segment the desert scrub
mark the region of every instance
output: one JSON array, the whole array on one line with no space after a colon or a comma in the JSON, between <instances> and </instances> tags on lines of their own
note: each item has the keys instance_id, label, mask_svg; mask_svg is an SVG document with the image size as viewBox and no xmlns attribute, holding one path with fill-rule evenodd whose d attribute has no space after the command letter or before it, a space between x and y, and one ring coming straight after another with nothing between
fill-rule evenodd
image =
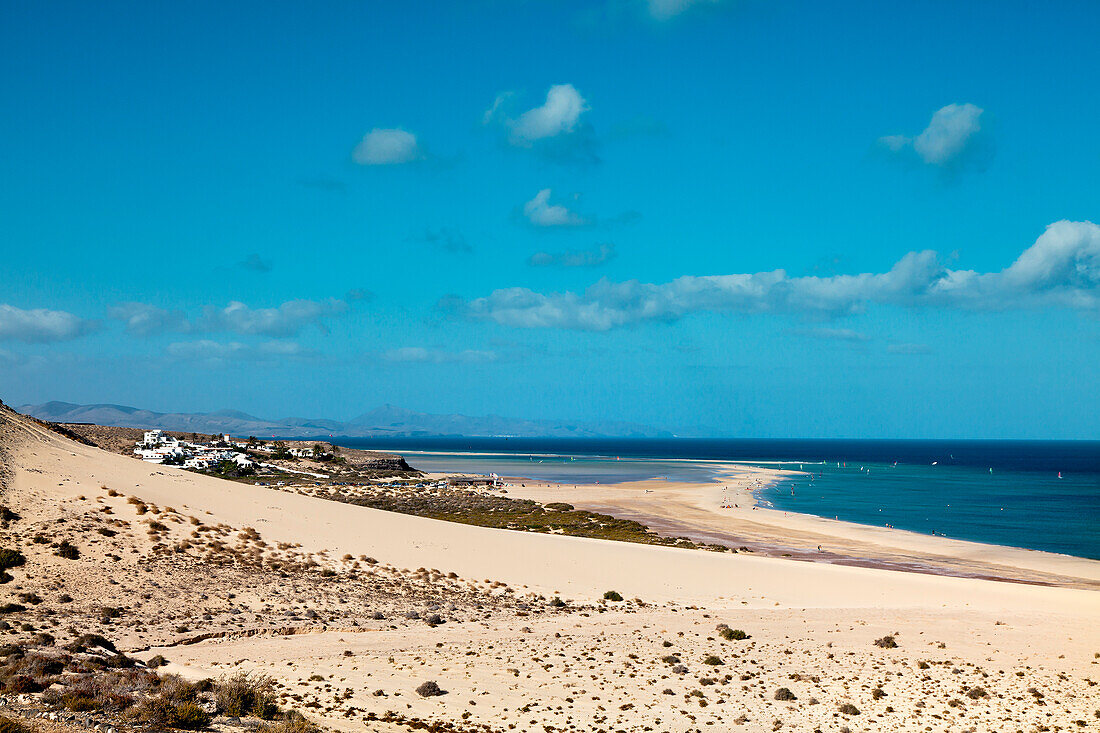
<instances>
[{"instance_id":1,"label":"desert scrub","mask_svg":"<svg viewBox=\"0 0 1100 733\"><path fill-rule=\"evenodd\" d=\"M252 676L245 672L241 672L221 679L214 684L214 694L218 712L237 717L250 715L267 720L274 719L279 711L275 702L274 683L273 679L262 675Z\"/></svg>"},{"instance_id":2,"label":"desert scrub","mask_svg":"<svg viewBox=\"0 0 1100 733\"><path fill-rule=\"evenodd\" d=\"M21 552L8 548L0 548L0 571L24 565L26 560Z\"/></svg>"},{"instance_id":3,"label":"desert scrub","mask_svg":"<svg viewBox=\"0 0 1100 733\"><path fill-rule=\"evenodd\" d=\"M32 733L32 729L18 721L8 717L0 716L0 733Z\"/></svg>"},{"instance_id":4,"label":"desert scrub","mask_svg":"<svg viewBox=\"0 0 1100 733\"><path fill-rule=\"evenodd\" d=\"M839 712L846 715L859 715L860 713L859 709L851 703L844 703L839 706L838 709Z\"/></svg>"},{"instance_id":5,"label":"desert scrub","mask_svg":"<svg viewBox=\"0 0 1100 733\"><path fill-rule=\"evenodd\" d=\"M744 640L748 638L746 632L740 629L731 629L727 627L719 630L719 635L724 639L728 641L735 640Z\"/></svg>"},{"instance_id":6,"label":"desert scrub","mask_svg":"<svg viewBox=\"0 0 1100 733\"><path fill-rule=\"evenodd\" d=\"M896 648L898 647L894 635L888 635L874 641L875 646L888 649Z\"/></svg>"},{"instance_id":7,"label":"desert scrub","mask_svg":"<svg viewBox=\"0 0 1100 733\"><path fill-rule=\"evenodd\" d=\"M512 498L457 489L431 492L412 490L398 494L376 494L354 495L332 489L314 494L320 498L401 513L473 525L532 532L549 533L680 547L704 547L686 538L662 537L639 522L573 508L565 509L558 506L542 505L532 500Z\"/></svg>"},{"instance_id":8,"label":"desert scrub","mask_svg":"<svg viewBox=\"0 0 1100 733\"><path fill-rule=\"evenodd\" d=\"M211 721L211 716L196 702L191 700L175 701L162 694L155 697L147 698L125 712L128 719L150 726L155 729L173 728L187 730L201 730L207 728Z\"/></svg>"},{"instance_id":9,"label":"desert scrub","mask_svg":"<svg viewBox=\"0 0 1100 733\"><path fill-rule=\"evenodd\" d=\"M321 729L312 723L299 713L290 710L279 722L266 726L261 729L261 733L321 733Z\"/></svg>"},{"instance_id":10,"label":"desert scrub","mask_svg":"<svg viewBox=\"0 0 1100 733\"><path fill-rule=\"evenodd\" d=\"M79 559L80 555L79 549L75 546L71 544L68 540L63 540L57 547L55 554L56 555L63 558L73 560Z\"/></svg>"},{"instance_id":11,"label":"desert scrub","mask_svg":"<svg viewBox=\"0 0 1100 733\"><path fill-rule=\"evenodd\" d=\"M435 681L427 681L418 686L415 691L422 697L427 697L443 695L444 692Z\"/></svg>"},{"instance_id":12,"label":"desert scrub","mask_svg":"<svg viewBox=\"0 0 1100 733\"><path fill-rule=\"evenodd\" d=\"M617 602L622 601L623 597L617 591L611 590L607 590L603 595L603 599L608 601Z\"/></svg>"}]
</instances>

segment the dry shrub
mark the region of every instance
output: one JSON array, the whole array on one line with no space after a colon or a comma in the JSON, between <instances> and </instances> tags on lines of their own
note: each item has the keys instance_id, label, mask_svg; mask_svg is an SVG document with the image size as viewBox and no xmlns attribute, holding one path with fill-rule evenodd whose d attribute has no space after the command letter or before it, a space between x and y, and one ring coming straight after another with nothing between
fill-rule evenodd
<instances>
[{"instance_id":1,"label":"dry shrub","mask_svg":"<svg viewBox=\"0 0 1100 733\"><path fill-rule=\"evenodd\" d=\"M278 714L278 708L275 701L274 682L272 678L261 675L252 676L243 671L227 677L223 677L215 683L214 692L218 711L227 715L237 717L253 715L262 719L271 720Z\"/></svg>"},{"instance_id":2,"label":"dry shrub","mask_svg":"<svg viewBox=\"0 0 1100 733\"><path fill-rule=\"evenodd\" d=\"M79 549L75 546L71 544L68 540L63 540L58 546L54 555L67 559L74 560L79 559L80 555Z\"/></svg>"},{"instance_id":3,"label":"dry shrub","mask_svg":"<svg viewBox=\"0 0 1100 733\"><path fill-rule=\"evenodd\" d=\"M19 721L4 716L0 716L0 733L32 733L31 729Z\"/></svg>"},{"instance_id":4,"label":"dry shrub","mask_svg":"<svg viewBox=\"0 0 1100 733\"><path fill-rule=\"evenodd\" d=\"M432 681L426 681L416 688L416 693L423 697L427 697L443 695L444 691L440 688L436 682Z\"/></svg>"},{"instance_id":5,"label":"dry shrub","mask_svg":"<svg viewBox=\"0 0 1100 733\"><path fill-rule=\"evenodd\" d=\"M19 551L8 548L0 548L0 570L6 570L12 568L21 566L25 564L25 557Z\"/></svg>"},{"instance_id":6,"label":"dry shrub","mask_svg":"<svg viewBox=\"0 0 1100 733\"><path fill-rule=\"evenodd\" d=\"M127 717L150 726L158 730L168 728L191 730L201 730L207 728L211 721L211 716L207 713L194 701L174 701L161 695L146 699L128 711Z\"/></svg>"},{"instance_id":7,"label":"dry shrub","mask_svg":"<svg viewBox=\"0 0 1100 733\"><path fill-rule=\"evenodd\" d=\"M297 712L289 711L281 721L263 728L263 733L320 733L321 729Z\"/></svg>"}]
</instances>

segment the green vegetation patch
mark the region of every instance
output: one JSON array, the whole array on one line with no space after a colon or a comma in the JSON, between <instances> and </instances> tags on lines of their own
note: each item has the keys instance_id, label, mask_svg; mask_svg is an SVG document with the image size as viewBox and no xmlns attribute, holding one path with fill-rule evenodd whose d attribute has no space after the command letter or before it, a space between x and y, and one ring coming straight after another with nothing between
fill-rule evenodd
<instances>
[{"instance_id":1,"label":"green vegetation patch","mask_svg":"<svg viewBox=\"0 0 1100 733\"><path fill-rule=\"evenodd\" d=\"M691 548L705 547L723 551L727 549L717 545L701 545L682 537L662 537L639 522L574 508L567 504L557 503L545 506L529 499L518 499L469 491L452 489L441 493L415 492L358 496L333 491L318 495L328 499L383 510L479 526L530 532L561 534L571 536Z\"/></svg>"}]
</instances>

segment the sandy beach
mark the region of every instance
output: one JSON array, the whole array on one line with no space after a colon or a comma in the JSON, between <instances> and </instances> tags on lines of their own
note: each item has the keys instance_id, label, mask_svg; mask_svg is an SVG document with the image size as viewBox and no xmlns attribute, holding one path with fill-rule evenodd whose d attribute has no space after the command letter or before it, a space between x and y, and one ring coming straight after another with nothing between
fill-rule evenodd
<instances>
[{"instance_id":1,"label":"sandy beach","mask_svg":"<svg viewBox=\"0 0 1100 733\"><path fill-rule=\"evenodd\" d=\"M18 546L28 560L0 590L4 600L35 592L42 602L5 617L64 639L69 630L102 634L139 660L164 655L168 670L196 680L244 670L273 676L283 701L328 727L344 730L406 730L410 720L442 730L644 731L763 730L1040 730L1099 726L1100 595L1093 589L1100 563L958 542L748 508L721 510L722 486L642 485L564 487L529 483L515 494L628 513L719 537L807 549L818 544L841 556L944 566L960 573L1045 580L1065 587L909 572L738 552L722 553L493 529L375 510L153 465L79 444L5 412L0 423L6 473L2 502L20 516L3 530L3 545ZM64 537L80 549L79 559L59 558L50 543ZM733 466L725 479L743 491L757 476ZM447 694L423 697L413 690L426 681L436 682ZM745 639L724 638L722 628L744 630ZM32 632L14 632L9 636L29 644ZM104 617L104 606L121 609L117 618Z\"/></svg>"},{"instance_id":2,"label":"sandy beach","mask_svg":"<svg viewBox=\"0 0 1100 733\"><path fill-rule=\"evenodd\" d=\"M751 546L756 552L775 557L790 557L802 560L1075 587L1100 589L1100 562L1065 555L966 541L841 521L758 506L752 492L762 484L799 474L791 471L733 463L716 464L718 476L712 483L689 483L652 480L610 484L564 484L518 478L509 480L508 492L543 502L565 501L580 508L636 520L663 533L732 547Z\"/></svg>"}]
</instances>

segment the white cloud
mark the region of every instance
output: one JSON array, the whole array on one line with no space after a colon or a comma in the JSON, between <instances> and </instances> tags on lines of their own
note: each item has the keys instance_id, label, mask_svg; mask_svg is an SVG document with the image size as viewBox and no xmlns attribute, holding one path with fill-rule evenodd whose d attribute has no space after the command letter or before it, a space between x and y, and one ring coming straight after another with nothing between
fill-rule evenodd
<instances>
[{"instance_id":1,"label":"white cloud","mask_svg":"<svg viewBox=\"0 0 1100 733\"><path fill-rule=\"evenodd\" d=\"M970 103L950 104L936 111L927 127L914 138L903 135L890 135L879 138L879 142L893 152L899 152L911 146L924 162L932 165L946 166L961 156L973 142L981 129L980 118L984 110Z\"/></svg>"},{"instance_id":2,"label":"white cloud","mask_svg":"<svg viewBox=\"0 0 1100 733\"><path fill-rule=\"evenodd\" d=\"M872 304L917 307L993 309L1059 307L1100 312L1100 227L1091 222L1059 221L1052 225L1005 270L987 273L947 269L935 251L908 252L888 272L824 277L790 277L784 270L713 276L687 276L662 284L600 280L583 292L539 293L526 288L507 288L456 306L459 313L513 327L578 329L600 331L648 321L672 321L698 311L726 311L746 313L802 313L833 316L860 312Z\"/></svg>"},{"instance_id":3,"label":"white cloud","mask_svg":"<svg viewBox=\"0 0 1100 733\"><path fill-rule=\"evenodd\" d=\"M706 4L716 4L721 0L645 0L649 12L652 17L659 20L667 20L682 13L692 7L697 5Z\"/></svg>"},{"instance_id":4,"label":"white cloud","mask_svg":"<svg viewBox=\"0 0 1100 733\"><path fill-rule=\"evenodd\" d=\"M484 363L496 361L498 357L494 351L464 350L455 352L419 347L404 347L384 352L383 359L394 362L429 363L435 364L450 363Z\"/></svg>"},{"instance_id":5,"label":"white cloud","mask_svg":"<svg viewBox=\"0 0 1100 733\"><path fill-rule=\"evenodd\" d=\"M569 250L557 253L539 252L532 255L528 261L531 266L589 267L595 267L606 263L616 257L615 244L605 243L591 249L581 250Z\"/></svg>"},{"instance_id":6,"label":"white cloud","mask_svg":"<svg viewBox=\"0 0 1100 733\"><path fill-rule=\"evenodd\" d=\"M248 361L275 361L283 359L306 356L310 353L296 342L283 340L275 340L254 344L249 344L238 342L220 342L207 339L172 343L166 349L167 355L173 359L200 362L215 366L231 362Z\"/></svg>"},{"instance_id":7,"label":"white cloud","mask_svg":"<svg viewBox=\"0 0 1100 733\"><path fill-rule=\"evenodd\" d=\"M325 331L324 319L344 312L349 308L344 301L331 298L323 301L295 300L285 302L277 307L253 309L241 302L233 301L223 308L208 306L203 309L203 315L197 324L200 331L228 331L241 334L280 337L293 335L309 325L314 325Z\"/></svg>"},{"instance_id":8,"label":"white cloud","mask_svg":"<svg viewBox=\"0 0 1100 733\"><path fill-rule=\"evenodd\" d=\"M353 152L353 158L356 163L363 165L382 165L406 163L424 158L414 134L400 129L385 129L375 128L364 136Z\"/></svg>"},{"instance_id":9,"label":"white cloud","mask_svg":"<svg viewBox=\"0 0 1100 733\"><path fill-rule=\"evenodd\" d=\"M184 332L190 330L190 326L185 315L179 311L171 311L149 304L137 302L124 302L108 308L108 317L115 320L123 321L128 334L139 336L149 336L167 332Z\"/></svg>"},{"instance_id":10,"label":"white cloud","mask_svg":"<svg viewBox=\"0 0 1100 733\"><path fill-rule=\"evenodd\" d=\"M179 310L171 311L148 303L134 302L120 303L108 309L108 317L124 322L128 334L138 336L151 336L165 333L232 332L244 335L257 335L273 337L292 336L307 326L314 325L326 332L325 319L339 315L348 310L347 302L332 298L323 301L299 300L287 301L274 308L252 308L239 301L233 301L224 307L205 306L201 317L194 321L188 319L186 314ZM368 292L352 290L348 294L348 299L357 300L368 298Z\"/></svg>"},{"instance_id":11,"label":"white cloud","mask_svg":"<svg viewBox=\"0 0 1100 733\"><path fill-rule=\"evenodd\" d=\"M96 325L94 321L86 320L65 311L45 309L23 309L7 304L0 304L0 340L12 340L33 343L53 342L74 339L95 329Z\"/></svg>"},{"instance_id":12,"label":"white cloud","mask_svg":"<svg viewBox=\"0 0 1100 733\"><path fill-rule=\"evenodd\" d=\"M512 133L511 139L514 144L527 145L534 141L573 132L582 113L589 109L586 101L572 84L551 85L544 104L524 112L519 118L508 123ZM497 102L501 99L498 95Z\"/></svg>"},{"instance_id":13,"label":"white cloud","mask_svg":"<svg viewBox=\"0 0 1100 733\"><path fill-rule=\"evenodd\" d=\"M525 203L523 213L533 225L541 227L572 227L584 225L587 221L564 206L549 203L552 190L548 188L539 191L531 200Z\"/></svg>"}]
</instances>

